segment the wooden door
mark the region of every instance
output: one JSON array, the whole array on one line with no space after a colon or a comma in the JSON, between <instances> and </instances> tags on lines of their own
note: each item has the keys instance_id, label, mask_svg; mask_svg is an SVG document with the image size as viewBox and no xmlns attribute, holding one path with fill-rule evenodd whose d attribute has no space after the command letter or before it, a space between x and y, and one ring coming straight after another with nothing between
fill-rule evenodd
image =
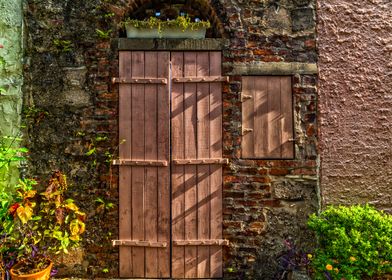
<instances>
[{"instance_id":1,"label":"wooden door","mask_svg":"<svg viewBox=\"0 0 392 280\"><path fill-rule=\"evenodd\" d=\"M170 112L168 79L169 73L169 60L170 54L166 52L138 52L120 52L120 78L116 81L120 83L119 96L119 132L120 142L126 141L119 146L119 159L116 163L120 165L119 194L120 220L119 239L115 245L120 245L120 277L170 277L170 169L168 164L170 159L169 146L169 120Z\"/></svg>"},{"instance_id":2,"label":"wooden door","mask_svg":"<svg viewBox=\"0 0 392 280\"><path fill-rule=\"evenodd\" d=\"M171 56L173 81L172 88L172 219L172 237L173 241L172 272L174 278L217 278L222 276L222 246L225 242L222 238L222 169L221 165L224 161L222 157L222 105L221 72L221 52L174 52Z\"/></svg>"},{"instance_id":3,"label":"wooden door","mask_svg":"<svg viewBox=\"0 0 392 280\"><path fill-rule=\"evenodd\" d=\"M222 157L222 118L221 57L220 52L128 52L120 52L120 77L114 80L120 83L120 140L125 139L125 143L120 145L120 158L115 163L120 165L120 238L113 243L120 246L120 277L166 278L222 278L222 246L227 243L222 237L222 164L226 162Z\"/></svg>"}]
</instances>

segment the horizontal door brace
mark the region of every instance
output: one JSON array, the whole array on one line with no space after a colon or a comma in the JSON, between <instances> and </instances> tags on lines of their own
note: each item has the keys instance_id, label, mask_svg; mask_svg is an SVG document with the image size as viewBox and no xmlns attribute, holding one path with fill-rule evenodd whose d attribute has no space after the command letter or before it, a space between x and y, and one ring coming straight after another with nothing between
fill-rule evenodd
<instances>
[{"instance_id":1,"label":"horizontal door brace","mask_svg":"<svg viewBox=\"0 0 392 280\"><path fill-rule=\"evenodd\" d=\"M172 162L177 165L191 165L210 164L228 164L228 159L224 158L212 158L210 159L174 159Z\"/></svg>"},{"instance_id":2,"label":"horizontal door brace","mask_svg":"<svg viewBox=\"0 0 392 280\"><path fill-rule=\"evenodd\" d=\"M112 163L114 165L136 166L153 166L164 167L168 166L168 162L165 160L139 160L123 159L119 159L117 160L113 160Z\"/></svg>"},{"instance_id":3,"label":"horizontal door brace","mask_svg":"<svg viewBox=\"0 0 392 280\"><path fill-rule=\"evenodd\" d=\"M225 239L214 239L210 240L175 240L173 241L173 245L180 246L215 246L213 245L220 246L227 246L229 245L229 241Z\"/></svg>"},{"instance_id":4,"label":"horizontal door brace","mask_svg":"<svg viewBox=\"0 0 392 280\"><path fill-rule=\"evenodd\" d=\"M145 241L133 240L112 240L112 245L115 246L126 246L145 247L167 248L168 244L167 242Z\"/></svg>"},{"instance_id":5,"label":"horizontal door brace","mask_svg":"<svg viewBox=\"0 0 392 280\"><path fill-rule=\"evenodd\" d=\"M192 83L199 82L197 83L204 82L227 82L229 81L229 77L227 76L206 76L204 77L183 77L173 78L172 81L176 83Z\"/></svg>"},{"instance_id":6,"label":"horizontal door brace","mask_svg":"<svg viewBox=\"0 0 392 280\"><path fill-rule=\"evenodd\" d=\"M167 84L167 79L165 78L121 78L115 77L117 78L112 78L112 83L127 84Z\"/></svg>"}]
</instances>

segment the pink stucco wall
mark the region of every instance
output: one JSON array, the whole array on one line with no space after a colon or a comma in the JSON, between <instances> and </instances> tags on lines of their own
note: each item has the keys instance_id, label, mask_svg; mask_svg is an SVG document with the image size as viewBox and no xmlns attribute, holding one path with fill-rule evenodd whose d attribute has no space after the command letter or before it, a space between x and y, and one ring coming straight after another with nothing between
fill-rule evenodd
<instances>
[{"instance_id":1,"label":"pink stucco wall","mask_svg":"<svg viewBox=\"0 0 392 280\"><path fill-rule=\"evenodd\" d=\"M343 204L369 202L382 209L392 210L392 2L388 0L318 0L318 38L320 79L319 84L319 106L321 117L321 188L323 204Z\"/></svg>"}]
</instances>

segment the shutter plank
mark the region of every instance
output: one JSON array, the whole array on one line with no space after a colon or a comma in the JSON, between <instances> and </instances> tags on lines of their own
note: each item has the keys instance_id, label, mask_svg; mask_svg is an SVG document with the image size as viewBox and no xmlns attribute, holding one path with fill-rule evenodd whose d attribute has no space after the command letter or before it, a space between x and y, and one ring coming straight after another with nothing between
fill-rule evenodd
<instances>
[{"instance_id":1,"label":"shutter plank","mask_svg":"<svg viewBox=\"0 0 392 280\"><path fill-rule=\"evenodd\" d=\"M242 97L246 96L248 98L242 98L243 101L242 106L242 132L243 130L241 149L242 147L242 157L247 158L251 158L255 157L254 148L254 135L253 137L254 132L250 132L244 133L245 129L250 129L254 130L254 109L255 105L254 104L255 100L254 93L254 85L255 77L243 77L242 82Z\"/></svg>"},{"instance_id":2,"label":"shutter plank","mask_svg":"<svg viewBox=\"0 0 392 280\"><path fill-rule=\"evenodd\" d=\"M119 203L120 207L119 212L119 239L132 239L132 233L131 184L130 186L132 172L130 167L120 167L119 190ZM127 141L119 146L119 157L131 157L131 129L132 125L131 104L131 85L121 85L119 88L119 136L120 140L125 139ZM132 248L126 247L119 247L119 272L121 277L128 277L132 276ZM120 75L129 77L131 74L131 52L120 52L119 56L120 62L119 69Z\"/></svg>"},{"instance_id":3,"label":"shutter plank","mask_svg":"<svg viewBox=\"0 0 392 280\"><path fill-rule=\"evenodd\" d=\"M119 212L119 239L132 239L132 211L131 207L132 203L132 196L131 189L132 173L130 167L120 167L119 186L119 203L120 207ZM119 251L119 267L120 271L119 272L121 277L132 277L132 248L120 246Z\"/></svg>"},{"instance_id":4,"label":"shutter plank","mask_svg":"<svg viewBox=\"0 0 392 280\"><path fill-rule=\"evenodd\" d=\"M132 159L145 159L145 112L144 85L134 84L136 85L132 85L132 131L134 132L132 136ZM133 240L145 240L144 207L144 183L144 175L145 167L132 167L132 202ZM145 277L145 248L135 247L132 249L133 257L133 277ZM132 76L140 77L144 77L144 52L132 52Z\"/></svg>"},{"instance_id":5,"label":"shutter plank","mask_svg":"<svg viewBox=\"0 0 392 280\"><path fill-rule=\"evenodd\" d=\"M145 160L157 160L157 132L158 128L157 123L157 85L145 84ZM157 200L157 191L158 179L157 175L158 169L157 167L145 167L145 211L144 215L146 223L145 226L145 240L152 241L157 241L157 220L157 211L158 207ZM145 277L157 277L158 271L158 249L145 247L145 252ZM157 78L158 56L157 52L145 52L145 76Z\"/></svg>"},{"instance_id":6,"label":"shutter plank","mask_svg":"<svg viewBox=\"0 0 392 280\"><path fill-rule=\"evenodd\" d=\"M281 144L282 142L281 150L281 154L282 158L294 158L294 143L290 140L294 138L293 131L293 123L292 94L292 90L291 77L281 77L281 109L282 121L281 125L282 129L282 134Z\"/></svg>"},{"instance_id":7,"label":"shutter plank","mask_svg":"<svg viewBox=\"0 0 392 280\"><path fill-rule=\"evenodd\" d=\"M210 144L209 107L209 85L205 83L197 84L197 118L198 122L197 129L197 154L198 158L208 158L210 155ZM210 203L209 198L210 194L209 177L209 166L197 166L198 180L197 192L198 202L198 239L209 239L210 231ZM198 278L210 278L210 256L209 247L203 246L198 246ZM197 52L197 76L209 76L209 56L207 52Z\"/></svg>"},{"instance_id":8,"label":"shutter plank","mask_svg":"<svg viewBox=\"0 0 392 280\"><path fill-rule=\"evenodd\" d=\"M184 166L174 165L172 168L172 238L175 240L185 239L184 202ZM173 158L184 159L184 91L183 84L172 84L172 154ZM184 278L185 274L184 259L184 247L173 246L172 251L172 273L174 278ZM173 77L183 77L183 71L184 57L182 52L172 52L172 73Z\"/></svg>"},{"instance_id":9,"label":"shutter plank","mask_svg":"<svg viewBox=\"0 0 392 280\"><path fill-rule=\"evenodd\" d=\"M170 172L170 168L158 168L158 241L170 243ZM169 118L170 114L169 85L158 86L157 102L158 112L158 123L157 127L158 133L157 139L158 153L158 160L169 160L170 147L169 130L170 122ZM170 245L164 249L158 250L158 277L165 278L170 277ZM169 77L169 66L170 52L158 52L158 77Z\"/></svg>"},{"instance_id":10,"label":"shutter plank","mask_svg":"<svg viewBox=\"0 0 392 280\"><path fill-rule=\"evenodd\" d=\"M255 77L254 88L253 87L254 97L254 133L253 131L254 139L254 156L261 157L269 157L268 146L268 118L269 114L268 103L268 83L269 77Z\"/></svg>"},{"instance_id":11,"label":"shutter plank","mask_svg":"<svg viewBox=\"0 0 392 280\"><path fill-rule=\"evenodd\" d=\"M196 83L186 83L184 86L184 125L185 133L184 137L185 151L185 159L192 159L196 158L197 154L196 140L197 124L196 117L197 119L196 110L197 100ZM185 166L185 240L192 240L197 239L197 196L196 173L196 166ZM184 258L185 274L185 278L197 278L197 247L193 246L187 246L185 249L185 260ZM184 76L196 76L196 52L186 52L184 55Z\"/></svg>"},{"instance_id":12,"label":"shutter plank","mask_svg":"<svg viewBox=\"0 0 392 280\"><path fill-rule=\"evenodd\" d=\"M282 119L281 110L281 98L280 94L281 92L280 81L280 77L269 77L268 80L268 127L267 131L268 139L268 154L265 156L272 158L279 158L281 155L281 117Z\"/></svg>"},{"instance_id":13,"label":"shutter plank","mask_svg":"<svg viewBox=\"0 0 392 280\"><path fill-rule=\"evenodd\" d=\"M222 158L222 87L221 83L211 83L210 88L210 158ZM210 165L210 202L211 200L210 223L210 238L218 240L222 238L222 165ZM222 246L210 246L210 278L222 278ZM210 52L210 76L221 76L221 52Z\"/></svg>"}]
</instances>

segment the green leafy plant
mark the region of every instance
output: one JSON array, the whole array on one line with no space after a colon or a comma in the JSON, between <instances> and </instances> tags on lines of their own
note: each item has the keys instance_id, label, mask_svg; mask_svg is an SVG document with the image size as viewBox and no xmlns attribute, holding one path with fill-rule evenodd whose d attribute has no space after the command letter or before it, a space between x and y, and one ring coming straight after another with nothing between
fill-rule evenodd
<instances>
[{"instance_id":1,"label":"green leafy plant","mask_svg":"<svg viewBox=\"0 0 392 280\"><path fill-rule=\"evenodd\" d=\"M66 191L68 187L65 175L56 170L49 181L45 191L38 194L37 189L38 183L34 180L21 180L13 199L8 208L7 214L3 218L1 226L2 245L0 251L6 260L12 261L12 258L24 263L21 270L17 271L20 275L33 273L39 271L48 264L48 259L43 252L57 254L61 252L68 253L68 248L76 247L80 244L81 236L85 230L85 213L81 212L73 200L64 197Z\"/></svg>"},{"instance_id":2,"label":"green leafy plant","mask_svg":"<svg viewBox=\"0 0 392 280\"><path fill-rule=\"evenodd\" d=\"M20 147L19 145L22 140L21 138L8 136L0 137L0 192L3 192L7 190L8 181L12 165L25 159L24 155L28 152L28 148Z\"/></svg>"},{"instance_id":3,"label":"green leafy plant","mask_svg":"<svg viewBox=\"0 0 392 280\"><path fill-rule=\"evenodd\" d=\"M384 274L392 273L392 216L367 205L362 207L358 205L349 207L341 206L336 207L331 206L318 215L313 214L308 221L308 226L315 232L319 242L319 247L316 249L314 258L312 258L312 264L315 274L315 279L334 279L357 280Z\"/></svg>"},{"instance_id":4,"label":"green leafy plant","mask_svg":"<svg viewBox=\"0 0 392 280\"><path fill-rule=\"evenodd\" d=\"M111 32L112 34L112 30L110 29L106 31L98 29L96 29L96 32L99 38L102 39L109 39L110 37Z\"/></svg>"},{"instance_id":5,"label":"green leafy plant","mask_svg":"<svg viewBox=\"0 0 392 280\"><path fill-rule=\"evenodd\" d=\"M162 20L155 17L151 17L145 20L132 19L128 18L122 24L125 26L130 25L136 28L148 28L152 29L156 28L160 34L164 29L175 27L179 27L184 32L187 30L196 30L202 28L209 28L211 25L209 21L194 21L188 16L179 16L175 19L171 20Z\"/></svg>"},{"instance_id":6,"label":"green leafy plant","mask_svg":"<svg viewBox=\"0 0 392 280\"><path fill-rule=\"evenodd\" d=\"M58 50L62 52L68 52L72 51L73 47L73 43L69 40L54 39L53 42L54 45L57 49Z\"/></svg>"},{"instance_id":7,"label":"green leafy plant","mask_svg":"<svg viewBox=\"0 0 392 280\"><path fill-rule=\"evenodd\" d=\"M114 208L114 204L111 202L105 201L103 198L99 197L94 201L98 204L98 205L96 209L97 213L102 213L106 211L108 211L113 208Z\"/></svg>"}]
</instances>

